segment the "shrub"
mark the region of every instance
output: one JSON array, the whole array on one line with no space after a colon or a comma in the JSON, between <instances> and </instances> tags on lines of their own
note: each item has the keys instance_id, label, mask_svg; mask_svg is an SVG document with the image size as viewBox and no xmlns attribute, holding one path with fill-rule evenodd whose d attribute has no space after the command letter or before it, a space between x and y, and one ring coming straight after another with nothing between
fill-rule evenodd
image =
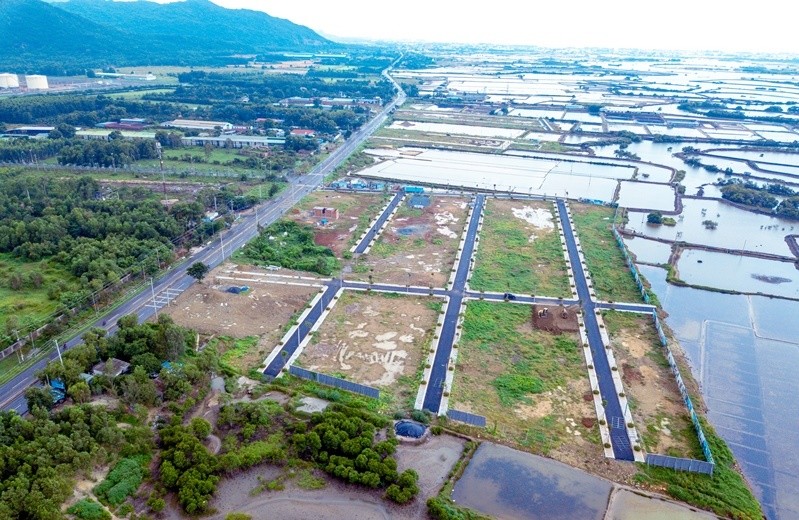
<instances>
[{"instance_id":1,"label":"shrub","mask_svg":"<svg viewBox=\"0 0 799 520\"><path fill-rule=\"evenodd\" d=\"M418 422L425 424L429 424L430 419L427 413L422 410L413 410L410 415L412 419Z\"/></svg>"},{"instance_id":2,"label":"shrub","mask_svg":"<svg viewBox=\"0 0 799 520\"><path fill-rule=\"evenodd\" d=\"M108 511L103 508L100 504L90 499L84 498L66 510L68 513L74 515L81 520L111 520L111 516Z\"/></svg>"},{"instance_id":3,"label":"shrub","mask_svg":"<svg viewBox=\"0 0 799 520\"><path fill-rule=\"evenodd\" d=\"M142 465L148 458L141 456L122 459L117 463L107 476L94 490L98 498L112 505L116 506L124 502L126 498L133 495L138 489L144 476Z\"/></svg>"}]
</instances>

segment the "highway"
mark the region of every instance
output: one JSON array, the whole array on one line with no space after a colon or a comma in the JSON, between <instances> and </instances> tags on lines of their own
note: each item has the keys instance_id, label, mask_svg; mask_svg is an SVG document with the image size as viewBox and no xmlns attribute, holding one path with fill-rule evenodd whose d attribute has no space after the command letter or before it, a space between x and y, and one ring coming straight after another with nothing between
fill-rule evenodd
<instances>
[{"instance_id":1,"label":"highway","mask_svg":"<svg viewBox=\"0 0 799 520\"><path fill-rule=\"evenodd\" d=\"M144 290L95 322L94 327L106 329L111 334L115 333L117 320L124 315L137 314L140 322L146 320L193 284L195 280L186 274L186 269L195 262L203 262L213 269L258 234L258 226L268 226L277 220L290 208L323 183L324 179L342 163L381 126L394 108L404 103L406 96L386 70L382 74L394 84L398 92L397 97L383 108L381 112L355 132L341 145L307 174L290 180L290 186L274 199L258 205L253 213L242 217L228 230L223 232L209 244L154 281L151 290ZM49 362L57 358L57 353L53 351L0 388L0 410L15 410L22 415L28 411L24 397L25 390L37 382L35 374ZM64 343L61 350L66 350L83 342L80 335Z\"/></svg>"}]
</instances>

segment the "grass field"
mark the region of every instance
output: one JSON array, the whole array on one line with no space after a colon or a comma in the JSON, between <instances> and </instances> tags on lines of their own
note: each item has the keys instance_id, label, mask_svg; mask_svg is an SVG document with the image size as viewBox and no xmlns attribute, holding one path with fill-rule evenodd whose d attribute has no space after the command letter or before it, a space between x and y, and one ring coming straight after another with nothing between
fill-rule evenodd
<instances>
[{"instance_id":1,"label":"grass field","mask_svg":"<svg viewBox=\"0 0 799 520\"><path fill-rule=\"evenodd\" d=\"M761 507L736 467L734 457L724 441L716 434L714 429L701 418L704 432L714 456L716 466L712 477L694 473L674 471L669 469L652 466L640 465L636 480L659 490L665 490L670 495L679 500L712 511L721 517L745 520L759 520L764 518ZM697 442L692 457L702 459L702 452Z\"/></svg>"},{"instance_id":2,"label":"grass field","mask_svg":"<svg viewBox=\"0 0 799 520\"><path fill-rule=\"evenodd\" d=\"M45 324L47 320L59 307L59 301L49 298L48 289L54 287L60 282L65 290L76 290L78 281L66 270L48 261L34 262L23 262L9 254L0 254L0 339L0 345L11 343L7 329L16 328L22 334L31 327L37 328ZM11 289L11 279L16 276L21 278L23 285L17 290ZM33 281L41 276L41 281Z\"/></svg>"},{"instance_id":3,"label":"grass field","mask_svg":"<svg viewBox=\"0 0 799 520\"><path fill-rule=\"evenodd\" d=\"M572 335L552 335L532 328L530 321L530 307L516 304L472 301L467 307L449 407L484 415L487 420L487 432L500 441L532 452L551 455L560 448L577 451L581 448L595 451L599 442L592 406L584 397L590 390L577 337ZM583 419L591 419L591 428L584 426Z\"/></svg>"},{"instance_id":4,"label":"grass field","mask_svg":"<svg viewBox=\"0 0 799 520\"><path fill-rule=\"evenodd\" d=\"M475 263L475 268L470 283L471 289L498 292L511 292L559 297L569 297L571 293L560 237L554 225L550 228L538 227L514 215L513 209L531 208L542 212L549 212L548 220L552 222L551 204L536 202L518 202L502 200L489 200L484 215L484 221Z\"/></svg>"},{"instance_id":5,"label":"grass field","mask_svg":"<svg viewBox=\"0 0 799 520\"><path fill-rule=\"evenodd\" d=\"M594 287L598 297L605 300L620 302L640 302L642 298L629 270L626 265L622 254L611 231L612 220L614 215L614 209L608 207L571 204L571 212L575 223L576 233L581 243L583 253L592 278Z\"/></svg>"}]
</instances>

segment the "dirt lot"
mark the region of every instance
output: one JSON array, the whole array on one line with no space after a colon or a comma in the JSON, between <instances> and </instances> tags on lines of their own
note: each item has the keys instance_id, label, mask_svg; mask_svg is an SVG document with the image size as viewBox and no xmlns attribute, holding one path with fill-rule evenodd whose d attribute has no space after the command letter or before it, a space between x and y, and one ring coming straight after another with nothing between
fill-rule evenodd
<instances>
[{"instance_id":1,"label":"dirt lot","mask_svg":"<svg viewBox=\"0 0 799 520\"><path fill-rule=\"evenodd\" d=\"M288 218L315 227L315 243L331 248L340 259L344 252L349 250L352 244L351 240L357 239L366 227L378 214L386 202L385 197L381 194L374 194L342 193L327 191L315 191L306 197L287 214ZM338 210L338 217L327 216L327 223L322 226L321 221L322 217L313 216L313 207L334 208Z\"/></svg>"},{"instance_id":2,"label":"dirt lot","mask_svg":"<svg viewBox=\"0 0 799 520\"><path fill-rule=\"evenodd\" d=\"M573 334L556 335L533 329L530 320L530 307L504 303L474 302L468 303L449 407L486 416L487 424L486 430L472 431L518 449L549 456L574 466L585 467L590 461L602 461L603 457L589 383L577 336Z\"/></svg>"},{"instance_id":3,"label":"dirt lot","mask_svg":"<svg viewBox=\"0 0 799 520\"><path fill-rule=\"evenodd\" d=\"M603 316L610 335L613 352L622 377L625 390L630 401L633 418L644 441L645 448L647 452L683 457L691 457L691 445L696 443L694 431L686 408L664 355L653 324L651 317L617 312L608 312Z\"/></svg>"},{"instance_id":4,"label":"dirt lot","mask_svg":"<svg viewBox=\"0 0 799 520\"><path fill-rule=\"evenodd\" d=\"M445 285L454 266L457 251L468 210L468 200L463 198L445 197L431 197L429 207L422 209L414 209L407 205L407 199L402 204L384 232L363 260L351 262L350 272L346 277L367 281L371 275L375 283L382 282L394 284L441 287Z\"/></svg>"},{"instance_id":5,"label":"dirt lot","mask_svg":"<svg viewBox=\"0 0 799 520\"><path fill-rule=\"evenodd\" d=\"M475 269L469 284L473 289L498 292L511 292L559 297L571 296L566 264L563 257L561 241L556 227L551 203L536 201L519 201L490 199L484 212L484 222L475 261Z\"/></svg>"},{"instance_id":6,"label":"dirt lot","mask_svg":"<svg viewBox=\"0 0 799 520\"><path fill-rule=\"evenodd\" d=\"M261 362L280 339L284 327L296 313L302 310L319 289L311 287L261 283L250 283L250 291L238 295L225 292L234 283L213 284L216 275L228 276L234 265L227 263L211 271L202 284L195 284L163 311L170 315L179 325L194 329L206 336L239 338L256 337L249 349L231 359L230 364L244 371ZM247 265L246 271L267 275L272 273Z\"/></svg>"},{"instance_id":7,"label":"dirt lot","mask_svg":"<svg viewBox=\"0 0 799 520\"><path fill-rule=\"evenodd\" d=\"M421 364L425 350L429 348L441 303L438 299L409 296L395 296L383 294L348 291L344 293L322 326L298 359L298 364L308 369L342 377L381 389L381 400L387 413L412 407L421 377Z\"/></svg>"}]
</instances>

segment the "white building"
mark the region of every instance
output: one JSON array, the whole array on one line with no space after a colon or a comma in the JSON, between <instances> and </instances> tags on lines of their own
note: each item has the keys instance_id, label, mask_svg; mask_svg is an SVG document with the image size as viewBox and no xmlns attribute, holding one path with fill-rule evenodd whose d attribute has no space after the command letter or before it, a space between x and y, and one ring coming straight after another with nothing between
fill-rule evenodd
<instances>
[{"instance_id":1,"label":"white building","mask_svg":"<svg viewBox=\"0 0 799 520\"><path fill-rule=\"evenodd\" d=\"M26 75L25 78L28 90L47 90L49 87L47 76L41 75Z\"/></svg>"},{"instance_id":2,"label":"white building","mask_svg":"<svg viewBox=\"0 0 799 520\"><path fill-rule=\"evenodd\" d=\"M0 76L0 88L19 88L19 80L17 74L3 73Z\"/></svg>"},{"instance_id":3,"label":"white building","mask_svg":"<svg viewBox=\"0 0 799 520\"><path fill-rule=\"evenodd\" d=\"M220 130L224 131L233 129L233 125L227 122L211 121L195 120L178 119L162 123L162 126L194 130L209 131Z\"/></svg>"}]
</instances>

